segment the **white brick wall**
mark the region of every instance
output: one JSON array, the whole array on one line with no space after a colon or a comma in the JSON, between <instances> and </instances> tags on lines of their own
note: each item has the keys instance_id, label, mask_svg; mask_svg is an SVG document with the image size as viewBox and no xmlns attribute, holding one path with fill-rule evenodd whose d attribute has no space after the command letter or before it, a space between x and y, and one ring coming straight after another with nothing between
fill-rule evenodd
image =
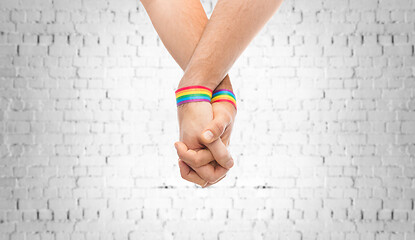
<instances>
[{"instance_id":1,"label":"white brick wall","mask_svg":"<svg viewBox=\"0 0 415 240\"><path fill-rule=\"evenodd\" d=\"M0 0L0 239L80 239L185 239L396 240L415 240L415 2L411 0L286 0L278 12L254 40L229 73L238 99L239 110L230 148L237 164L219 184L206 189L198 188L180 178L173 142L179 138L173 92L182 73L159 40L141 3L131 0ZM216 1L206 0L202 2L209 15Z\"/></svg>"}]
</instances>

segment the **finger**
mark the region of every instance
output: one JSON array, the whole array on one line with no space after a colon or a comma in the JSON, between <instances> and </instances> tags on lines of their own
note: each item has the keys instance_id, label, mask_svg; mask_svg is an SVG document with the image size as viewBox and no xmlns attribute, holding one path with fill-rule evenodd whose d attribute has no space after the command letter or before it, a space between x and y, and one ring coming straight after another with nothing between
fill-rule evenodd
<instances>
[{"instance_id":1,"label":"finger","mask_svg":"<svg viewBox=\"0 0 415 240\"><path fill-rule=\"evenodd\" d=\"M217 183L226 177L226 175L225 175L219 179L215 182L207 182L207 185L204 187L208 187Z\"/></svg>"},{"instance_id":2,"label":"finger","mask_svg":"<svg viewBox=\"0 0 415 240\"><path fill-rule=\"evenodd\" d=\"M220 178L214 182L210 183L212 184L216 184L217 183L226 177L226 174L224 175Z\"/></svg>"},{"instance_id":3,"label":"finger","mask_svg":"<svg viewBox=\"0 0 415 240\"><path fill-rule=\"evenodd\" d=\"M223 133L228 125L230 124L231 120L230 116L225 115L221 115L216 117L210 122L202 133L201 138L202 143L207 144L209 144L220 138Z\"/></svg>"},{"instance_id":4,"label":"finger","mask_svg":"<svg viewBox=\"0 0 415 240\"><path fill-rule=\"evenodd\" d=\"M205 146L209 149L213 156L216 161L223 167L227 169L230 169L234 164L234 162L228 150L221 140L222 139L219 139L210 144L208 144Z\"/></svg>"},{"instance_id":5,"label":"finger","mask_svg":"<svg viewBox=\"0 0 415 240\"><path fill-rule=\"evenodd\" d=\"M182 160L194 170L201 178L209 182L214 182L221 178L227 173L228 169L222 167L215 162L212 155L210 151L206 149L195 151L187 148L185 144L181 142L176 142L175 145L178 154L181 160ZM212 162L212 164L208 163Z\"/></svg>"},{"instance_id":6,"label":"finger","mask_svg":"<svg viewBox=\"0 0 415 240\"><path fill-rule=\"evenodd\" d=\"M215 162L211 162L213 163L207 164L198 168L194 168L193 170L203 179L209 182L209 183L213 183L218 181L220 179L228 172L228 169L224 168Z\"/></svg>"},{"instance_id":7,"label":"finger","mask_svg":"<svg viewBox=\"0 0 415 240\"><path fill-rule=\"evenodd\" d=\"M182 160L191 167L194 168L198 168L211 162L214 161L213 155L212 154L208 149L204 149L196 150L188 149L187 145L182 142L176 142L175 145L176 150L179 157Z\"/></svg>"},{"instance_id":8,"label":"finger","mask_svg":"<svg viewBox=\"0 0 415 240\"><path fill-rule=\"evenodd\" d=\"M230 144L230 137L229 135L225 136L225 134L220 137L220 138L226 147L228 147Z\"/></svg>"},{"instance_id":9,"label":"finger","mask_svg":"<svg viewBox=\"0 0 415 240\"><path fill-rule=\"evenodd\" d=\"M189 167L185 162L179 159L178 163L179 165L181 177L186 180L192 182L201 186L201 187L205 187L207 182L208 181L203 180L200 176L198 176L196 172Z\"/></svg>"}]
</instances>

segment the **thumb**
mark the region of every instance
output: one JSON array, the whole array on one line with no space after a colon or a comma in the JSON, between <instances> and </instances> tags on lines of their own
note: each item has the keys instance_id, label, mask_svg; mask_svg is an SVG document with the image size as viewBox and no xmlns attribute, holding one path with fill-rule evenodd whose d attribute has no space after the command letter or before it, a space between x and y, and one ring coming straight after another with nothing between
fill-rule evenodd
<instances>
[{"instance_id":1,"label":"thumb","mask_svg":"<svg viewBox=\"0 0 415 240\"><path fill-rule=\"evenodd\" d=\"M208 144L213 142L219 138L221 137L221 136L224 132L227 126L229 125L230 121L223 117L216 117L211 121L202 133L201 138L203 143Z\"/></svg>"}]
</instances>

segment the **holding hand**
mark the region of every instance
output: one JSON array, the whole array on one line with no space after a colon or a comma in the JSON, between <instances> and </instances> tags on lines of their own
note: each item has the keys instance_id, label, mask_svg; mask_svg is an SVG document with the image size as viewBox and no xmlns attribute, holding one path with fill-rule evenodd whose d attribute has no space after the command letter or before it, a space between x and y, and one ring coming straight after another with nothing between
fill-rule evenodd
<instances>
[{"instance_id":1,"label":"holding hand","mask_svg":"<svg viewBox=\"0 0 415 240\"><path fill-rule=\"evenodd\" d=\"M252 39L265 24L281 4L282 0L263 0L259 1L241 0L225 0L218 1L209 21L199 0L174 1L152 0L141 0L149 15L156 30L167 49L176 61L185 72L180 84L184 86L190 86L195 84L202 85L211 89L219 88L232 89L225 86L231 82L226 74ZM233 164L229 153L226 148L229 143L229 136L232 128L236 110L223 107L210 106L208 102L196 103L186 103L187 107L179 107L178 112L180 127L180 138L182 142L176 143L178 153L182 160L179 164L183 178L201 185L206 186L221 179ZM205 128L211 130L214 139L208 140L209 134L202 137L201 133L206 133ZM230 102L225 101L217 103L221 106L226 104L232 106Z\"/></svg>"},{"instance_id":2,"label":"holding hand","mask_svg":"<svg viewBox=\"0 0 415 240\"><path fill-rule=\"evenodd\" d=\"M178 108L180 127L180 140L184 142L176 142L175 145L179 158L179 165L182 178L199 185L203 187L206 187L216 183L225 177L227 172L233 165L233 161L228 161L229 165L222 166L217 163L224 163L223 159L228 159L226 155L220 156L220 154L224 154L222 144L226 149L230 142L230 138L236 114L236 108L230 103L225 101L213 102L211 106L212 107L213 119L208 123L204 129L198 128L195 133L195 140L198 142L198 146L193 146L191 141L186 147L187 138L182 136L182 132L186 132L187 127L185 123L182 128L181 126L186 120L182 122L180 115L184 113L183 109ZM216 145L220 152L215 154L217 158L208 150L214 151L214 147L211 149L199 149L202 147Z\"/></svg>"},{"instance_id":3,"label":"holding hand","mask_svg":"<svg viewBox=\"0 0 415 240\"><path fill-rule=\"evenodd\" d=\"M208 182L213 183L224 177L226 173L234 164L232 159L223 140L228 144L233 122L236 112L235 108L231 103L221 101L228 101L227 91L215 92L216 97L213 106L210 104L211 90L201 86L195 86L182 88L176 91L181 142L177 142L175 146L180 157L179 164L183 178L205 187ZM224 139L220 139L223 134Z\"/></svg>"}]
</instances>

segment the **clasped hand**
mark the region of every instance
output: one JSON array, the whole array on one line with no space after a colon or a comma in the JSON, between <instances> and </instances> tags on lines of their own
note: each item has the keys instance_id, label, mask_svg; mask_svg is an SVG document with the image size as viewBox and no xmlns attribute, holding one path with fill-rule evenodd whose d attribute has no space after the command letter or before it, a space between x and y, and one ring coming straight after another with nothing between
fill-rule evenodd
<instances>
[{"instance_id":1,"label":"clasped hand","mask_svg":"<svg viewBox=\"0 0 415 240\"><path fill-rule=\"evenodd\" d=\"M199 185L203 187L207 187L216 183L225 177L228 171L235 164L227 148L230 142L230 137L236 114L236 110L234 106L227 102L217 102L213 103L203 102L191 102L178 106L178 116L180 132L180 141L175 143L175 147L179 158L178 162L182 178Z\"/></svg>"}]
</instances>

